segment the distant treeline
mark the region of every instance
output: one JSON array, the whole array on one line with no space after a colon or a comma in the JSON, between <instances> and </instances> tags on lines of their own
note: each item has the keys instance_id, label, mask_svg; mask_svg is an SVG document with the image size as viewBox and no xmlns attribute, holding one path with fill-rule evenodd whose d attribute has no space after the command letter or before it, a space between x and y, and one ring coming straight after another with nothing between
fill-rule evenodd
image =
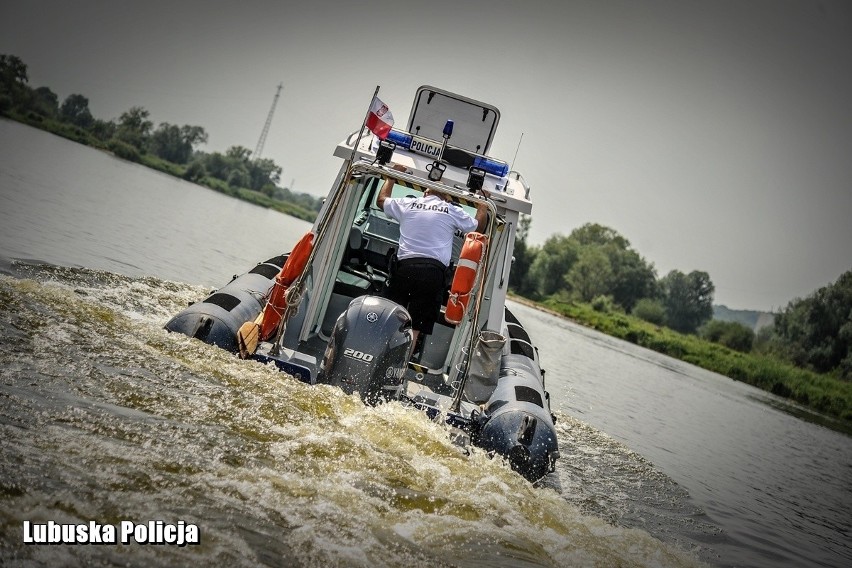
<instances>
[{"instance_id":1,"label":"distant treeline","mask_svg":"<svg viewBox=\"0 0 852 568\"><path fill-rule=\"evenodd\" d=\"M591 223L575 229L567 236L558 234L549 237L541 247L529 247L525 240L531 221L525 215L521 220L514 253L515 261L510 276L510 285L516 293L536 301L551 299L592 304L600 311L619 310L683 333L694 333L712 318L714 286L707 272L693 271L687 274L675 269L659 280L654 266L631 247L629 241L611 228Z\"/></svg>"},{"instance_id":2,"label":"distant treeline","mask_svg":"<svg viewBox=\"0 0 852 568\"><path fill-rule=\"evenodd\" d=\"M694 271L687 274L674 270L658 280L654 266L632 249L628 240L612 229L598 224L586 224L567 235L550 236L541 247L530 247L526 241L530 218L521 219L515 250L515 262L510 275L510 286L515 293L538 302L589 304L597 312L630 314L642 320L686 334L693 334L736 351L770 356L814 372L831 374L845 381L852 380L852 270L845 272L835 283L820 289L806 298L792 300L785 309L775 315L773 324L761 328L756 334L751 327L738 322L712 319L714 286L707 272Z\"/></svg>"},{"instance_id":3,"label":"distant treeline","mask_svg":"<svg viewBox=\"0 0 852 568\"><path fill-rule=\"evenodd\" d=\"M841 419L842 423L825 423L830 427L852 434L852 269L836 281L804 299L796 299L774 317L774 323L760 328L756 335L753 328L738 322L712 319L714 287L707 273L698 271L685 274L675 269L658 280L654 267L630 247L629 241L610 228L596 224L587 224L566 235L553 235L540 247L530 247L526 242L530 218L522 217L515 249L515 262L509 278L511 291L599 331L713 371L795 401L824 414Z\"/></svg>"},{"instance_id":4,"label":"distant treeline","mask_svg":"<svg viewBox=\"0 0 852 568\"><path fill-rule=\"evenodd\" d=\"M196 147L207 142L208 135L203 127L187 125L180 126L163 122L155 127L146 108L136 106L129 109L116 120L103 120L92 116L87 98L80 94L71 94L60 103L58 96L48 87L31 88L28 84L28 66L15 55L0 55L0 114L52 132L81 143L109 151L122 158L140 163L211 188L308 221L314 221L323 201L307 193L296 193L278 185L282 169L272 159L252 159L250 150L241 146L232 146L224 154L200 152Z\"/></svg>"}]
</instances>

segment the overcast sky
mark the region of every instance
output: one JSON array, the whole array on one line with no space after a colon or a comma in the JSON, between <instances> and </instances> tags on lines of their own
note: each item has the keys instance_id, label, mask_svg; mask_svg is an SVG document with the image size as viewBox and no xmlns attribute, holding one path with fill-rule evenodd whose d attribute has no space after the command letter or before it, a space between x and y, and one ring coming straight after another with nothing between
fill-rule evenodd
<instances>
[{"instance_id":1,"label":"overcast sky","mask_svg":"<svg viewBox=\"0 0 852 568\"><path fill-rule=\"evenodd\" d=\"M283 168L282 184L317 195L326 194L340 163L331 154L335 144L360 125L375 86L404 128L416 88L426 83L496 105L503 113L491 154L511 162L523 135L514 165L533 187L532 243L594 221L615 229L663 275L674 269L708 271L716 287L715 302L741 309L773 309L835 281L852 263L852 2L845 0L656 0L384 2L171 1L167 2L1 0L0 5L0 53L19 55L29 67L30 87L48 86L63 99L74 92L85 95L96 118L113 119L132 106L144 106L154 122L200 125L210 133L206 151L223 151L233 144L255 149L279 82L284 84L263 153Z\"/></svg>"}]
</instances>

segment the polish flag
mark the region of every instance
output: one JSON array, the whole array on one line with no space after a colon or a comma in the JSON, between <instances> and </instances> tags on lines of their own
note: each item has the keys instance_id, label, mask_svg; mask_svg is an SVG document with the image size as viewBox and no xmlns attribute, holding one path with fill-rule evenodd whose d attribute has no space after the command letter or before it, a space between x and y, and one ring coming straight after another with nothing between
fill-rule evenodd
<instances>
[{"instance_id":1,"label":"polish flag","mask_svg":"<svg viewBox=\"0 0 852 568\"><path fill-rule=\"evenodd\" d=\"M366 123L367 127L377 136L383 140L387 137L394 123L394 119L392 113L387 106L379 98L374 97L372 102Z\"/></svg>"}]
</instances>

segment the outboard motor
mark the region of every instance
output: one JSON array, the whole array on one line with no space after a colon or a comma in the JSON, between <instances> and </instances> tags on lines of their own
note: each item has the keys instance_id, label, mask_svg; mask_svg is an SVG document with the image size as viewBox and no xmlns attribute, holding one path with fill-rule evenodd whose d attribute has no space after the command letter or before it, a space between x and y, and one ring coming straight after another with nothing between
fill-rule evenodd
<instances>
[{"instance_id":1,"label":"outboard motor","mask_svg":"<svg viewBox=\"0 0 852 568\"><path fill-rule=\"evenodd\" d=\"M505 456L513 469L531 481L536 481L555 469L555 461L559 455L556 434L547 396L543 388L539 367L535 360L522 354L508 354L501 357L500 375L497 387L486 405L474 443L484 449Z\"/></svg>"},{"instance_id":2,"label":"outboard motor","mask_svg":"<svg viewBox=\"0 0 852 568\"><path fill-rule=\"evenodd\" d=\"M165 329L171 332L178 332L230 351L237 352L236 334L242 324L248 321L253 321L262 311L265 304L265 298L288 255L282 255L258 264L250 271L233 279L224 287L214 292L202 301L194 303L175 316L165 325Z\"/></svg>"},{"instance_id":3,"label":"outboard motor","mask_svg":"<svg viewBox=\"0 0 852 568\"><path fill-rule=\"evenodd\" d=\"M371 404L397 397L412 349L413 335L410 316L406 309L388 299L376 296L361 296L351 301L347 309L336 321L317 376L317 382L338 386L348 394L358 391L364 403Z\"/></svg>"}]
</instances>

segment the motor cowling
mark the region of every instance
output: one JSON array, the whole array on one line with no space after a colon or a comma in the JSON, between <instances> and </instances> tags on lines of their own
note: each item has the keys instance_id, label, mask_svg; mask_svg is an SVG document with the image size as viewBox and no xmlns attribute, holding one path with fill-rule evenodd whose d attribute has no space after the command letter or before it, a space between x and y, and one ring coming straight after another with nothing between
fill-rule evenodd
<instances>
[{"instance_id":1,"label":"motor cowling","mask_svg":"<svg viewBox=\"0 0 852 568\"><path fill-rule=\"evenodd\" d=\"M332 330L317 377L317 382L337 386L348 394L358 392L366 404L373 404L397 397L409 359L413 342L413 335L410 316L405 308L385 298L374 296L361 296L351 301L346 311L339 316Z\"/></svg>"}]
</instances>

